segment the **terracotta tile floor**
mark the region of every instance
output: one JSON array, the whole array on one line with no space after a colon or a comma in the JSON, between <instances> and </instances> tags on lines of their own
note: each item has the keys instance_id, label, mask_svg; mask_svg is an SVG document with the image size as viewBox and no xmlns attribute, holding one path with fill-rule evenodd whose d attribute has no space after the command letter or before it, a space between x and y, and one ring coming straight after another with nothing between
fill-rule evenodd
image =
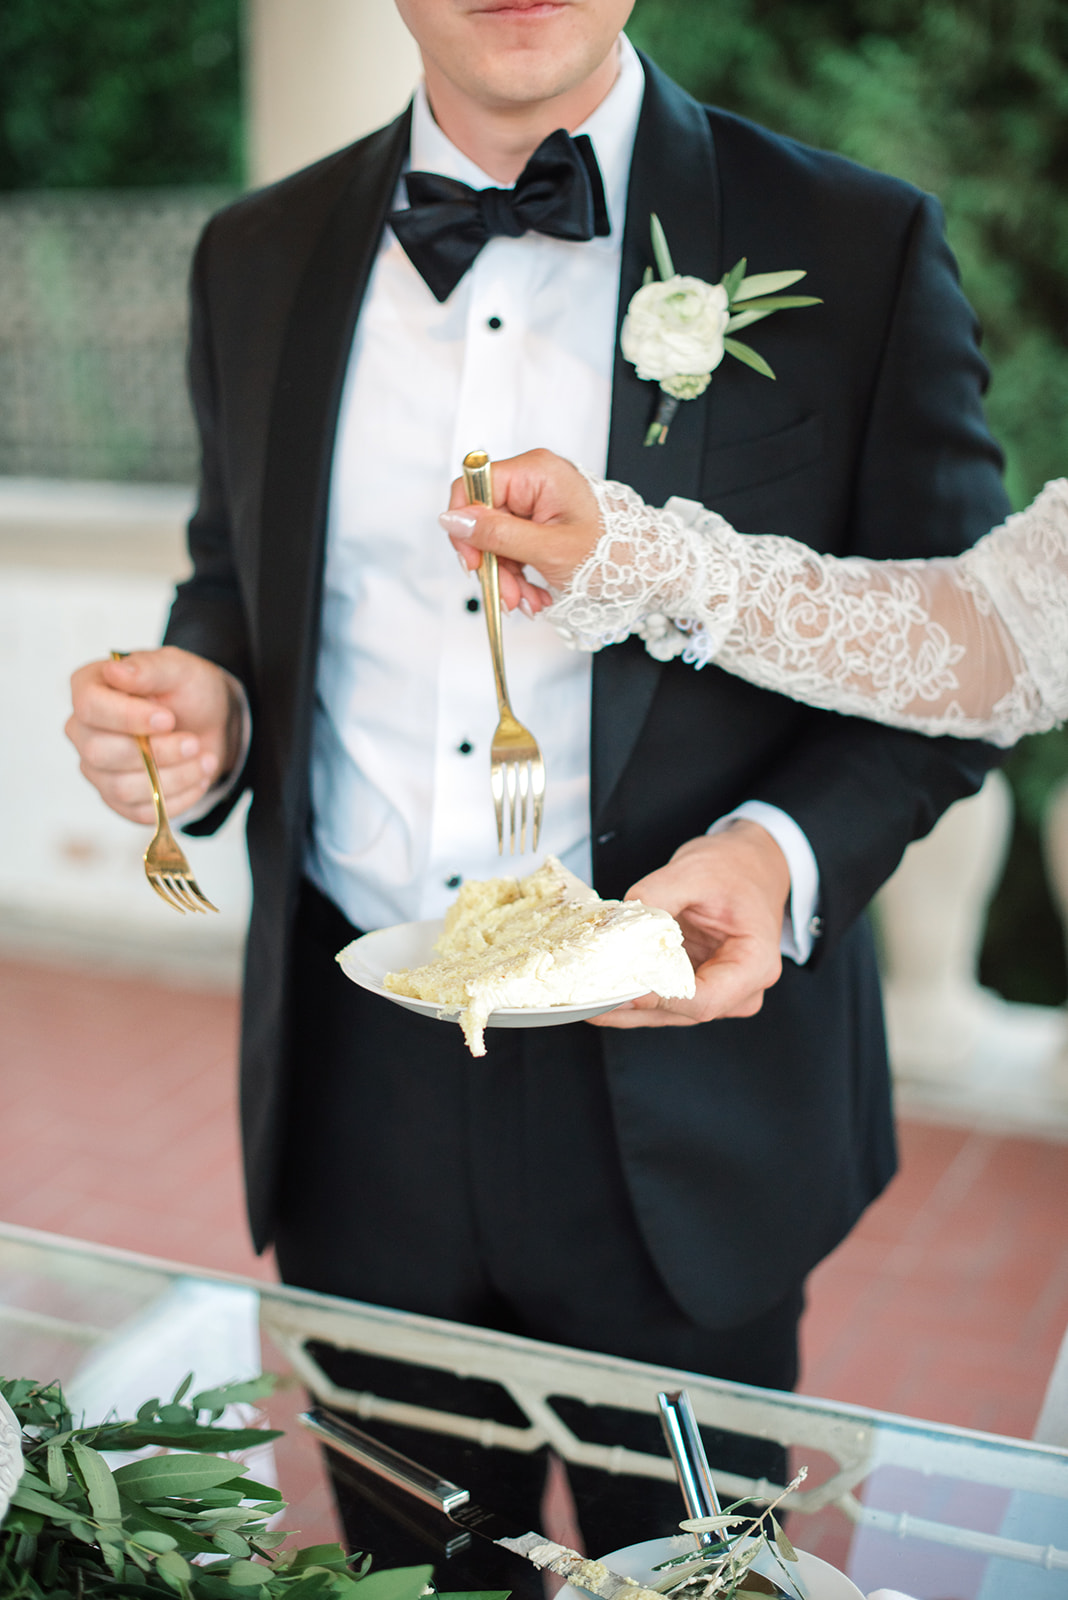
<instances>
[{"instance_id":1,"label":"terracotta tile floor","mask_svg":"<svg viewBox=\"0 0 1068 1600\"><path fill-rule=\"evenodd\" d=\"M208 1267L267 1277L271 1264L254 1256L245 1236L235 1121L236 1001L229 995L168 988L144 979L0 960L0 1102L4 1152L0 1170L0 1219ZM1068 1315L1068 1145L910 1120L901 1127L902 1171L849 1238L813 1275L804 1333L803 1389L810 1393L995 1432L1029 1437Z\"/></svg>"}]
</instances>

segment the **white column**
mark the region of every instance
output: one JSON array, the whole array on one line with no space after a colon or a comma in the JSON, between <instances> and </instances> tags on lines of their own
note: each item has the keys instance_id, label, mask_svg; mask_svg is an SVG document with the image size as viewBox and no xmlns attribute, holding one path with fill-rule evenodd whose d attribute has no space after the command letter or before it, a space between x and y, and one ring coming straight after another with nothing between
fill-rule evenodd
<instances>
[{"instance_id":1,"label":"white column","mask_svg":"<svg viewBox=\"0 0 1068 1600\"><path fill-rule=\"evenodd\" d=\"M421 72L418 53L391 0L247 0L247 100L250 181L254 186L271 182L387 123L403 109Z\"/></svg>"},{"instance_id":2,"label":"white column","mask_svg":"<svg viewBox=\"0 0 1068 1600\"><path fill-rule=\"evenodd\" d=\"M1012 820L1012 796L1003 773L994 770L977 794L952 806L927 837L910 845L902 863L875 900L883 947L884 994L891 1058L897 1077L936 1077L965 1071L983 1027L989 1023L990 1001L978 983L977 967L987 910L1004 866Z\"/></svg>"}]
</instances>

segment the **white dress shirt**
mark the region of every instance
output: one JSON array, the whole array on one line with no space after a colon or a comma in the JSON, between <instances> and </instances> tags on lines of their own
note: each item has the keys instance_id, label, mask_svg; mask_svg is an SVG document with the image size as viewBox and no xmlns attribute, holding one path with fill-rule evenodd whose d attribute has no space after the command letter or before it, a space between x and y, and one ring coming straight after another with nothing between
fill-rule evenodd
<instances>
[{"instance_id":1,"label":"white dress shirt","mask_svg":"<svg viewBox=\"0 0 1068 1600\"><path fill-rule=\"evenodd\" d=\"M535 234L490 240L444 305L437 303L387 225L374 265L351 350L338 421L330 491L311 773L314 828L305 865L311 880L362 930L442 915L461 881L532 869L535 858L498 855L489 780L489 747L498 713L476 576L463 573L436 520L465 454L479 447L498 459L544 445L602 476L606 466L621 247L628 175L644 85L640 61L622 38L617 83L580 130L590 136L603 174L611 234L574 244ZM547 787L540 853L553 853L586 882L592 875L589 806L591 657L568 649L550 626L514 613L504 618L504 643L512 705L539 741L546 764ZM760 819L786 851L796 883L782 949L807 959L817 889L815 859L800 828L775 808L763 807ZM477 189L497 185L444 137L420 88L413 107L410 167L453 176Z\"/></svg>"}]
</instances>

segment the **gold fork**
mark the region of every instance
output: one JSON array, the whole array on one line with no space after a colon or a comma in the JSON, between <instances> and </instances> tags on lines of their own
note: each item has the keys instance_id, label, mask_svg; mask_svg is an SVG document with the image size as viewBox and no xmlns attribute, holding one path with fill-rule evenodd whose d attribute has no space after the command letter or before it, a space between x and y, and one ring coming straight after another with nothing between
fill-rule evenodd
<instances>
[{"instance_id":1,"label":"gold fork","mask_svg":"<svg viewBox=\"0 0 1068 1600\"><path fill-rule=\"evenodd\" d=\"M500 854L504 852L503 800L508 799L510 850L514 855L519 820L520 853L525 852L528 806L532 812L532 851L537 849L541 826L545 786L545 764L534 736L516 719L509 702L504 666L497 558L492 552L484 552L478 568L500 717L491 746L491 782ZM469 502L493 507L491 464L485 450L471 451L463 461L463 474Z\"/></svg>"},{"instance_id":2,"label":"gold fork","mask_svg":"<svg viewBox=\"0 0 1068 1600\"><path fill-rule=\"evenodd\" d=\"M135 736L152 786L157 823L155 833L143 857L146 876L150 885L163 900L183 914L187 911L218 911L198 887L186 857L172 834L163 799L161 783L148 738L144 736ZM119 660L127 653L111 650L112 659Z\"/></svg>"}]
</instances>

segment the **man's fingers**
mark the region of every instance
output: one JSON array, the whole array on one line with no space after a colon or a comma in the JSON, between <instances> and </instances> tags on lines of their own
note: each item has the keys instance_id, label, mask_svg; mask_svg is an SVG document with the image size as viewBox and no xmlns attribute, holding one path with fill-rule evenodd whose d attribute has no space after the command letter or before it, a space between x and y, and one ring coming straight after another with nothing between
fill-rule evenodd
<instances>
[{"instance_id":1,"label":"man's fingers","mask_svg":"<svg viewBox=\"0 0 1068 1600\"><path fill-rule=\"evenodd\" d=\"M198 761L159 769L163 798L169 810L177 810L189 805L210 787L211 778L202 769ZM126 772L109 775L106 783L122 805L140 804L146 797L151 798L151 786L144 765L139 772Z\"/></svg>"},{"instance_id":2,"label":"man's fingers","mask_svg":"<svg viewBox=\"0 0 1068 1600\"><path fill-rule=\"evenodd\" d=\"M98 790L107 803L124 814L151 801L151 786L144 764L139 759L137 767L115 770L97 767L83 759L80 765L83 774ZM159 768L163 798L169 810L176 812L187 807L202 796L212 782L211 774L205 772L200 760Z\"/></svg>"},{"instance_id":3,"label":"man's fingers","mask_svg":"<svg viewBox=\"0 0 1068 1600\"><path fill-rule=\"evenodd\" d=\"M172 647L163 646L154 649L133 651L118 660L108 659L102 663L104 682L129 694L144 697L162 697L182 687L199 660L188 652Z\"/></svg>"},{"instance_id":4,"label":"man's fingers","mask_svg":"<svg viewBox=\"0 0 1068 1600\"><path fill-rule=\"evenodd\" d=\"M773 985L781 971L781 964L772 969L763 958L747 959L718 954L699 966L696 973L697 992L693 1000L680 1003L693 1008L692 1013L700 1020L729 1017L742 1018L754 1015L761 1009L765 990Z\"/></svg>"},{"instance_id":5,"label":"man's fingers","mask_svg":"<svg viewBox=\"0 0 1068 1600\"><path fill-rule=\"evenodd\" d=\"M673 862L664 868L660 869L635 883L625 893L624 900L637 900L647 906L666 911L677 920L681 920L684 912L693 904L695 896L694 886L689 876Z\"/></svg>"},{"instance_id":6,"label":"man's fingers","mask_svg":"<svg viewBox=\"0 0 1068 1600\"><path fill-rule=\"evenodd\" d=\"M144 771L139 744L126 734L103 732L85 726L72 716L67 722L65 731L86 765L99 772ZM200 761L204 773L210 776L218 769L218 760L215 754L202 748L201 740L194 734L176 732L165 735L152 735L149 742L154 757L161 772L184 763Z\"/></svg>"},{"instance_id":7,"label":"man's fingers","mask_svg":"<svg viewBox=\"0 0 1068 1600\"><path fill-rule=\"evenodd\" d=\"M753 1016L761 1009L765 992L777 979L781 971L781 961L748 941L727 940L718 952L699 966L695 972L696 992L692 998L667 999L647 994L627 1006L591 1019L597 1025L622 1028L692 1025L721 1018L743 1018Z\"/></svg>"},{"instance_id":8,"label":"man's fingers","mask_svg":"<svg viewBox=\"0 0 1068 1600\"><path fill-rule=\"evenodd\" d=\"M174 730L176 718L170 709L125 687L116 686L109 681L110 671L120 669L125 663L93 663L99 670L93 673L83 668L72 678L72 693L74 708L74 720L83 727L130 735L145 735Z\"/></svg>"}]
</instances>

